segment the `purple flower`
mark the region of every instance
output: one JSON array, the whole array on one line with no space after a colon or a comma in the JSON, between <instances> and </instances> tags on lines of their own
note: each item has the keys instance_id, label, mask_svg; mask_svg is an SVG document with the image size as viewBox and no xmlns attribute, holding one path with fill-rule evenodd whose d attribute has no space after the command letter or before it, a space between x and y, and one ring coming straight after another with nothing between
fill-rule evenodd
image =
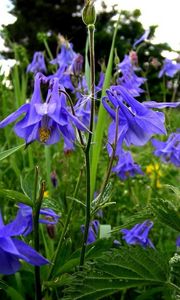
<instances>
[{"instance_id":1,"label":"purple flower","mask_svg":"<svg viewBox=\"0 0 180 300\"><path fill-rule=\"evenodd\" d=\"M44 56L42 52L35 52L33 58L32 62L28 65L27 70L27 72L31 72L35 74L39 72L46 73L47 71L44 59Z\"/></svg>"},{"instance_id":2,"label":"purple flower","mask_svg":"<svg viewBox=\"0 0 180 300\"><path fill-rule=\"evenodd\" d=\"M127 179L128 177L132 177L136 175L137 174L143 174L143 173L139 165L135 163L130 152L128 151L129 152L122 151L119 155L119 159L117 165L111 170L116 173L117 173L118 177L123 180Z\"/></svg>"},{"instance_id":3,"label":"purple flower","mask_svg":"<svg viewBox=\"0 0 180 300\"><path fill-rule=\"evenodd\" d=\"M148 246L152 248L154 248L154 246L151 241L148 237L149 232L153 226L153 222L149 220L147 220L141 224L137 224L131 229L130 230L126 229L122 229L121 231L124 235L123 238L126 242L127 244L132 245L136 245L136 244L140 245L145 248Z\"/></svg>"},{"instance_id":4,"label":"purple flower","mask_svg":"<svg viewBox=\"0 0 180 300\"><path fill-rule=\"evenodd\" d=\"M147 39L150 33L150 29L147 29L139 39L137 39L133 45L133 48L137 46L138 44Z\"/></svg>"},{"instance_id":5,"label":"purple flower","mask_svg":"<svg viewBox=\"0 0 180 300\"><path fill-rule=\"evenodd\" d=\"M82 55L78 53L78 54L75 55L72 61L72 62L66 71L67 74L69 74L77 76L82 72L83 62L84 60Z\"/></svg>"},{"instance_id":6,"label":"purple flower","mask_svg":"<svg viewBox=\"0 0 180 300\"><path fill-rule=\"evenodd\" d=\"M50 81L51 80L55 78L58 78L59 82L63 87L72 91L74 91L74 87L72 83L70 74L66 73L66 68L63 64L63 66L59 67L57 71L52 75L50 75L47 77Z\"/></svg>"},{"instance_id":7,"label":"purple flower","mask_svg":"<svg viewBox=\"0 0 180 300\"><path fill-rule=\"evenodd\" d=\"M171 77L173 77L180 69L180 63L173 63L171 60L166 58L164 61L163 66L160 72L159 73L158 77L160 78L164 75Z\"/></svg>"},{"instance_id":8,"label":"purple flower","mask_svg":"<svg viewBox=\"0 0 180 300\"><path fill-rule=\"evenodd\" d=\"M106 91L108 97L104 97L102 101L105 108L108 112L113 120L109 127L108 141L111 146L114 142L116 129L116 114L114 110L118 109L119 116L117 150L117 154L122 148L122 144L124 140L128 146L132 144L139 146L141 146L147 143L153 134L166 134L166 130L164 124L164 114L160 112L156 112L148 108L143 104L139 102L129 94L125 88L121 86L111 86L109 90ZM112 147L108 146L108 150L110 156L112 153ZM111 102L111 107L107 102L107 98Z\"/></svg>"},{"instance_id":9,"label":"purple flower","mask_svg":"<svg viewBox=\"0 0 180 300\"><path fill-rule=\"evenodd\" d=\"M135 74L135 70L138 70L138 68L133 65L130 56L126 55L125 55L124 60L119 64L118 65L118 69L122 74L122 76L118 78L117 82L121 85L127 89L132 96L139 96L143 91L140 87L146 80L146 78L140 77L139 77Z\"/></svg>"},{"instance_id":10,"label":"purple flower","mask_svg":"<svg viewBox=\"0 0 180 300\"><path fill-rule=\"evenodd\" d=\"M8 226L11 224L4 225L3 222L1 212L0 215L0 274L8 275L12 274L16 272L20 269L21 265L19 259L23 260L33 265L39 266L50 263L49 262L48 260L47 260L28 245L22 241L15 238L12 237L23 233L24 231L24 225L20 230L20 223L19 225L19 229L17 234L17 228L12 226ZM25 219L24 217L24 222L26 222Z\"/></svg>"},{"instance_id":11,"label":"purple flower","mask_svg":"<svg viewBox=\"0 0 180 300\"><path fill-rule=\"evenodd\" d=\"M57 64L60 66L58 67L62 67L66 68L72 64L73 60L77 55L73 50L73 46L72 44L65 41L63 44L62 44L60 53L57 55L58 56L49 63L53 64Z\"/></svg>"},{"instance_id":12,"label":"purple flower","mask_svg":"<svg viewBox=\"0 0 180 300\"><path fill-rule=\"evenodd\" d=\"M180 247L180 236L178 236L176 240L176 246L179 247Z\"/></svg>"},{"instance_id":13,"label":"purple flower","mask_svg":"<svg viewBox=\"0 0 180 300\"><path fill-rule=\"evenodd\" d=\"M49 81L47 77L38 72L35 77L34 87L34 91L30 102L23 105L16 111L0 122L0 128L4 127L10 123L14 122L19 116L25 113L25 116L19 121L18 121L14 127L14 130L17 135L25 140L27 145L32 142L36 140L47 145L57 143L62 135L65 143L65 149L73 149L73 143L75 140L75 133L72 124L76 126L80 130L86 130L87 128L71 113L69 108L66 103L66 97L63 92L64 90L63 86L59 85L59 81L57 77ZM43 101L41 95L41 84L48 84L48 91L45 103Z\"/></svg>"},{"instance_id":14,"label":"purple flower","mask_svg":"<svg viewBox=\"0 0 180 300\"><path fill-rule=\"evenodd\" d=\"M155 140L157 139L152 139L152 142L153 146L157 149L153 152L156 156L160 156L163 162L167 163L171 162L172 163L177 167L180 167L180 133L172 133L166 142Z\"/></svg>"},{"instance_id":15,"label":"purple flower","mask_svg":"<svg viewBox=\"0 0 180 300\"><path fill-rule=\"evenodd\" d=\"M22 234L26 236L32 232L33 228L33 222L32 209L30 206L20 203L18 204L19 208L16 218L14 220L4 227L4 234L6 234L6 232L13 231L14 235L18 235ZM49 224L57 224L58 221L60 217L52 210L48 208L43 208L45 209L40 209L40 215L44 215L44 218L40 218L39 221L40 223Z\"/></svg>"},{"instance_id":16,"label":"purple flower","mask_svg":"<svg viewBox=\"0 0 180 300\"><path fill-rule=\"evenodd\" d=\"M50 176L53 187L56 188L58 184L58 180L57 175L55 170L53 171L52 171Z\"/></svg>"},{"instance_id":17,"label":"purple flower","mask_svg":"<svg viewBox=\"0 0 180 300\"><path fill-rule=\"evenodd\" d=\"M100 224L98 220L94 220L92 221L91 222L89 228L89 230L87 240L87 245L92 243L96 241L98 234ZM81 229L82 233L84 233L85 227L84 225L81 225Z\"/></svg>"}]
</instances>

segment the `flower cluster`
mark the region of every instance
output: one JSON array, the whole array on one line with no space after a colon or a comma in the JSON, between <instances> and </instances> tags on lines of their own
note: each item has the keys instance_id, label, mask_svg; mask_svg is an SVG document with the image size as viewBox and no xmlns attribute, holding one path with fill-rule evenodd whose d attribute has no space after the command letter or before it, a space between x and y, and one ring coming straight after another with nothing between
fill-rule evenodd
<instances>
[{"instance_id":1,"label":"flower cluster","mask_svg":"<svg viewBox=\"0 0 180 300\"><path fill-rule=\"evenodd\" d=\"M28 74L30 72L35 74L39 72L46 73L47 71L47 69L45 63L44 56L42 52L35 52L33 58L32 62L27 66L27 70Z\"/></svg>"},{"instance_id":2,"label":"flower cluster","mask_svg":"<svg viewBox=\"0 0 180 300\"><path fill-rule=\"evenodd\" d=\"M140 245L145 248L148 246L152 248L154 248L154 246L151 241L148 237L149 232L153 226L153 222L148 220L147 220L141 224L137 224L131 229L130 230L126 229L122 229L121 231L123 234L123 238L126 242L127 244L132 245Z\"/></svg>"},{"instance_id":3,"label":"flower cluster","mask_svg":"<svg viewBox=\"0 0 180 300\"><path fill-rule=\"evenodd\" d=\"M80 122L76 116L71 113L70 107L67 106L67 102L64 87L59 84L58 78L54 78L50 80L41 73L37 73L35 77L33 94L30 102L23 105L15 112L9 115L7 118L0 122L0 128L4 127L10 123L14 121L25 112L25 116L19 121L18 121L14 127L14 130L17 135L25 140L27 145L37 140L46 145L57 143L62 136L65 144L65 149L72 149L75 139L75 135L74 126L80 130L86 130L87 128ZM43 102L41 94L41 86L43 85L48 86L48 90L45 102Z\"/></svg>"},{"instance_id":4,"label":"flower cluster","mask_svg":"<svg viewBox=\"0 0 180 300\"><path fill-rule=\"evenodd\" d=\"M119 155L119 159L117 165L111 170L116 173L120 178L120 179L124 180L128 177L130 176L131 177L135 176L137 174L143 174L143 173L139 165L135 163L130 152L128 151L129 152L122 151Z\"/></svg>"},{"instance_id":5,"label":"flower cluster","mask_svg":"<svg viewBox=\"0 0 180 300\"><path fill-rule=\"evenodd\" d=\"M174 76L179 70L180 72L180 63L174 63L169 59L166 58L163 63L163 66L160 72L159 73L158 77L160 78L164 75L171 77L175 77Z\"/></svg>"},{"instance_id":6,"label":"flower cluster","mask_svg":"<svg viewBox=\"0 0 180 300\"><path fill-rule=\"evenodd\" d=\"M162 161L166 163L172 162L170 163L174 164L176 167L180 167L180 134L178 131L175 133L170 134L170 135L166 142L155 140L157 139L152 139L152 143L156 150L154 152L155 155L161 157Z\"/></svg>"}]
</instances>

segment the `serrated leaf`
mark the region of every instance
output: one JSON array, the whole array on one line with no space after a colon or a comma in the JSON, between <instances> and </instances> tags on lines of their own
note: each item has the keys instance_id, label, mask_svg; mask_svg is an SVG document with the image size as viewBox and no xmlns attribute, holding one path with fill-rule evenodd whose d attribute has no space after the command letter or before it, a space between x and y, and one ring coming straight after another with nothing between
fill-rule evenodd
<instances>
[{"instance_id":1,"label":"serrated leaf","mask_svg":"<svg viewBox=\"0 0 180 300\"><path fill-rule=\"evenodd\" d=\"M113 241L109 239L99 239L94 243L90 245L87 246L86 251L86 260L90 260L94 258L94 259L103 255L103 253L111 248L113 244ZM64 273L71 272L72 272L75 267L79 266L80 258L80 253L81 249L77 249L69 258L69 253L66 257L66 260L65 257L63 262L63 258L60 265L57 265L56 270L56 271L53 275L57 276ZM65 246L64 250L61 251L67 251L67 247ZM60 253L59 255L58 254L59 258L61 257Z\"/></svg>"},{"instance_id":2,"label":"serrated leaf","mask_svg":"<svg viewBox=\"0 0 180 300\"><path fill-rule=\"evenodd\" d=\"M17 146L13 148L7 150L0 153L0 161L6 158L14 153L26 145L24 144Z\"/></svg>"},{"instance_id":3,"label":"serrated leaf","mask_svg":"<svg viewBox=\"0 0 180 300\"><path fill-rule=\"evenodd\" d=\"M17 191L4 189L0 189L0 196L4 197L4 198L12 201L18 203L20 202L25 204L28 205L32 206L32 201L25 195Z\"/></svg>"},{"instance_id":4,"label":"serrated leaf","mask_svg":"<svg viewBox=\"0 0 180 300\"><path fill-rule=\"evenodd\" d=\"M162 254L152 249L143 249L139 247L121 247L121 248L112 250L101 257L90 263L86 263L83 271L74 274L74 279L69 287L65 289L65 295L63 299L85 300L92 299L94 300L102 298L117 292L121 290L133 287L148 285L153 286L164 286L167 280L168 272L168 265L167 260Z\"/></svg>"},{"instance_id":5,"label":"serrated leaf","mask_svg":"<svg viewBox=\"0 0 180 300\"><path fill-rule=\"evenodd\" d=\"M177 231L180 232L180 213L173 203L167 200L159 199L154 199L151 204L154 213L159 220L159 221Z\"/></svg>"}]
</instances>

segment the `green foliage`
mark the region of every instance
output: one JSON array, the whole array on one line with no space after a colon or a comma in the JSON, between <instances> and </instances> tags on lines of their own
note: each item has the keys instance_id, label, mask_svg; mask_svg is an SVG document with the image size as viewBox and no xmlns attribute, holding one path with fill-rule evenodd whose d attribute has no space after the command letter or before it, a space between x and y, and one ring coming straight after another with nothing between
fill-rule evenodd
<instances>
[{"instance_id":1,"label":"green foliage","mask_svg":"<svg viewBox=\"0 0 180 300\"><path fill-rule=\"evenodd\" d=\"M6 158L14 153L26 145L24 144L17 146L13 148L6 150L0 153L0 161Z\"/></svg>"},{"instance_id":2,"label":"green foliage","mask_svg":"<svg viewBox=\"0 0 180 300\"><path fill-rule=\"evenodd\" d=\"M151 249L143 249L139 247L120 247L119 249L115 249L105 254L91 263L87 263L83 271L82 272L78 272L73 275L73 279L69 287L65 291L65 297L62 299L87 299L85 300L91 299L96 300L115 293L118 291L133 287L148 286L163 286L167 284L169 271L168 270L168 263L167 259L163 254Z\"/></svg>"},{"instance_id":3,"label":"green foliage","mask_svg":"<svg viewBox=\"0 0 180 300\"><path fill-rule=\"evenodd\" d=\"M180 206L178 202L178 206L175 202L173 203L172 201L160 199L154 199L151 203L154 215L158 218L159 221L177 231L180 232Z\"/></svg>"},{"instance_id":4,"label":"green foliage","mask_svg":"<svg viewBox=\"0 0 180 300\"><path fill-rule=\"evenodd\" d=\"M0 196L5 199L10 200L16 203L22 202L22 203L32 206L32 200L31 202L30 198L23 194L19 192L13 190L1 189L0 190Z\"/></svg>"}]
</instances>

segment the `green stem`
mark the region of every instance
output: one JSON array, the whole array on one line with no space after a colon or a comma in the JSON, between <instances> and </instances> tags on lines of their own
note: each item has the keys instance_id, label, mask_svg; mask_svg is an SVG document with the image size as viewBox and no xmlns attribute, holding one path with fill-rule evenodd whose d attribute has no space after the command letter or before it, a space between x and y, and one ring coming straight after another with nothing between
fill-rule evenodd
<instances>
[{"instance_id":1,"label":"green stem","mask_svg":"<svg viewBox=\"0 0 180 300\"><path fill-rule=\"evenodd\" d=\"M86 244L89 230L89 226L91 217L90 215L91 209L90 211L91 205L91 178L90 173L91 175L90 164L90 152L92 136L93 128L94 124L95 104L95 67L94 46L94 34L95 26L92 24L88 26L89 43L90 51L90 78L91 100L91 109L90 122L90 126L89 128L90 130L88 138L87 145L85 151L86 173L86 215L85 228L84 232L83 241L80 258L80 266L81 268L84 264L85 256Z\"/></svg>"},{"instance_id":2,"label":"green stem","mask_svg":"<svg viewBox=\"0 0 180 300\"><path fill-rule=\"evenodd\" d=\"M74 205L75 202L73 200L70 205L70 207L68 213L63 229L55 252L54 255L52 262L52 266L49 272L48 279L48 280L52 277L54 269L55 264L56 266L57 257L58 259L58 254L60 250L65 236L67 231L68 226L70 222L70 220ZM80 172L76 185L73 195L74 199L76 197L78 192L82 175L82 170L81 168Z\"/></svg>"},{"instance_id":3,"label":"green stem","mask_svg":"<svg viewBox=\"0 0 180 300\"><path fill-rule=\"evenodd\" d=\"M88 235L89 230L90 218L90 206L91 202L90 193L90 167L89 152L87 153L85 153L86 163L86 216L85 229L83 238L83 242L81 251L80 262L80 266L82 266L84 265L85 253L86 247L86 243Z\"/></svg>"},{"instance_id":4,"label":"green stem","mask_svg":"<svg viewBox=\"0 0 180 300\"><path fill-rule=\"evenodd\" d=\"M51 153L50 148L49 146L45 146L44 149L45 156L46 172L46 177L48 190L52 196L52 189L51 176L50 178L51 174Z\"/></svg>"},{"instance_id":5,"label":"green stem","mask_svg":"<svg viewBox=\"0 0 180 300\"><path fill-rule=\"evenodd\" d=\"M33 218L34 239L34 248L38 253L39 251L39 218L40 210L42 202L45 189L45 183L43 180L41 184L40 194L38 198L34 198ZM40 300L41 298L41 285L40 272L40 268L39 266L35 266L34 268L35 276L35 300ZM38 175L37 168L36 170L35 189L34 195L36 196L37 195Z\"/></svg>"},{"instance_id":6,"label":"green stem","mask_svg":"<svg viewBox=\"0 0 180 300\"><path fill-rule=\"evenodd\" d=\"M101 188L101 196L99 197L102 197L105 189L109 180L110 177L113 164L116 152L117 143L118 139L118 133L119 117L119 108L117 108L116 113L116 128L114 141L114 145L112 145L112 150L113 148L112 154L110 159L108 168L106 174L105 181L104 179L103 184Z\"/></svg>"},{"instance_id":7,"label":"green stem","mask_svg":"<svg viewBox=\"0 0 180 300\"><path fill-rule=\"evenodd\" d=\"M95 26L93 25L89 25L88 28L89 41L90 49L90 81L91 99L91 108L90 123L88 140L85 152L88 153L89 153L91 144L93 128L94 124L95 105L95 66L94 47L94 34Z\"/></svg>"},{"instance_id":8,"label":"green stem","mask_svg":"<svg viewBox=\"0 0 180 300\"><path fill-rule=\"evenodd\" d=\"M53 56L46 40L47 39L43 39L44 44L50 59L53 60Z\"/></svg>"},{"instance_id":9,"label":"green stem","mask_svg":"<svg viewBox=\"0 0 180 300\"><path fill-rule=\"evenodd\" d=\"M92 158L91 169L92 170L91 175L91 199L93 198L95 187L97 170L101 149L106 121L107 115L105 108L103 106L102 101L99 108L98 119L93 140L94 142L92 154ZM120 13L119 16L116 27L114 31L111 48L106 72L101 97L105 96L106 92L106 89L108 89L110 85L113 64L114 50L115 42L118 29L118 27L120 20Z\"/></svg>"},{"instance_id":10,"label":"green stem","mask_svg":"<svg viewBox=\"0 0 180 300\"><path fill-rule=\"evenodd\" d=\"M163 102L166 102L166 80L164 75L163 78Z\"/></svg>"}]
</instances>

